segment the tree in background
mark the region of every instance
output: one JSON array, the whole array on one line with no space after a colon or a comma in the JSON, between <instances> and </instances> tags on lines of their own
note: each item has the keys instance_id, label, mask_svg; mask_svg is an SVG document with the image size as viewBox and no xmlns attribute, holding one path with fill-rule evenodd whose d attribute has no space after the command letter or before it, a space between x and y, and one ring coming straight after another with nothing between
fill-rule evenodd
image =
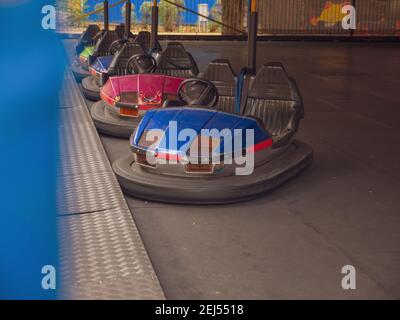
<instances>
[{"instance_id":1,"label":"tree in background","mask_svg":"<svg viewBox=\"0 0 400 320\"><path fill-rule=\"evenodd\" d=\"M94 10L98 10L102 9L103 10L97 13L96 14L96 20L99 21L103 21L104 19L104 12L103 7L104 9L103 2L101 2L97 3L94 7Z\"/></svg>"},{"instance_id":2,"label":"tree in background","mask_svg":"<svg viewBox=\"0 0 400 320\"><path fill-rule=\"evenodd\" d=\"M85 11L88 7L87 0L61 0L57 2L57 8L58 14L62 24L71 27L77 27L81 25L86 19L77 19L85 13Z\"/></svg>"},{"instance_id":3,"label":"tree in background","mask_svg":"<svg viewBox=\"0 0 400 320\"><path fill-rule=\"evenodd\" d=\"M228 0L221 0L222 6L222 21L226 24L234 27L237 29L243 29L244 22L244 18L246 14L244 3L244 0L234 0L236 1ZM233 34L238 33L231 29L232 28L222 27L222 34Z\"/></svg>"},{"instance_id":4,"label":"tree in background","mask_svg":"<svg viewBox=\"0 0 400 320\"><path fill-rule=\"evenodd\" d=\"M164 26L165 31L169 32L174 31L174 29L180 25L182 21L182 14L183 10L162 0L161 0L159 4L159 16L160 24ZM182 6L185 6L185 1L183 0L174 0L174 2Z\"/></svg>"},{"instance_id":5,"label":"tree in background","mask_svg":"<svg viewBox=\"0 0 400 320\"><path fill-rule=\"evenodd\" d=\"M222 22L222 4L221 0L216 0L215 4L214 5L211 9L210 15L214 20ZM212 22L210 22L209 25L209 31L212 32L217 32L222 30L221 26L219 24Z\"/></svg>"},{"instance_id":6,"label":"tree in background","mask_svg":"<svg viewBox=\"0 0 400 320\"><path fill-rule=\"evenodd\" d=\"M152 5L151 1L144 1L141 6L140 8L140 12L142 19L141 21L142 23L143 28L147 28L147 26L151 25L151 14L152 8L151 10Z\"/></svg>"},{"instance_id":7,"label":"tree in background","mask_svg":"<svg viewBox=\"0 0 400 320\"><path fill-rule=\"evenodd\" d=\"M137 19L136 10L135 4L133 2L132 4L131 17L131 21L133 25L134 23ZM122 21L125 21L125 15L126 7L124 3L122 7L121 6L121 11Z\"/></svg>"}]
</instances>

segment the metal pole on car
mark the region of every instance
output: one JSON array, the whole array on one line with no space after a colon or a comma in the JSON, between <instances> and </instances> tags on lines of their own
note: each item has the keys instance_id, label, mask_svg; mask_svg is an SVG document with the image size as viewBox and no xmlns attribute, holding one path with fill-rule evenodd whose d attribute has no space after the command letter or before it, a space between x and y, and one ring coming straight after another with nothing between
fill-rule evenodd
<instances>
[{"instance_id":1,"label":"metal pole on car","mask_svg":"<svg viewBox=\"0 0 400 320\"><path fill-rule=\"evenodd\" d=\"M106 0L103 2L104 10L104 30L107 31L109 30L109 8L108 1Z\"/></svg>"},{"instance_id":2,"label":"metal pole on car","mask_svg":"<svg viewBox=\"0 0 400 320\"><path fill-rule=\"evenodd\" d=\"M258 22L257 1L255 0L250 0L249 2L250 16L249 14L250 20L248 23L248 66L247 66L250 71L255 72L256 68L257 41Z\"/></svg>"},{"instance_id":3,"label":"metal pole on car","mask_svg":"<svg viewBox=\"0 0 400 320\"><path fill-rule=\"evenodd\" d=\"M129 0L126 2L125 13L125 39L128 39L129 37L131 26L131 17L132 5L130 1L131 0Z\"/></svg>"},{"instance_id":4,"label":"metal pole on car","mask_svg":"<svg viewBox=\"0 0 400 320\"><path fill-rule=\"evenodd\" d=\"M153 49L157 48L158 28L158 20L159 10L157 2L157 0L155 0L153 1L152 10L152 15L151 34L151 49Z\"/></svg>"}]
</instances>

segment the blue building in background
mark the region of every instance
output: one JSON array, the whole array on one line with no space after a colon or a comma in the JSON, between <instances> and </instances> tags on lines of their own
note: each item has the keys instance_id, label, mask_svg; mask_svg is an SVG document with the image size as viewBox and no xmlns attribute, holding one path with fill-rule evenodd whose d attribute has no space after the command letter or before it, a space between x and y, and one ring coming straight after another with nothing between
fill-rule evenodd
<instances>
[{"instance_id":1,"label":"blue building in background","mask_svg":"<svg viewBox=\"0 0 400 320\"><path fill-rule=\"evenodd\" d=\"M209 12L211 13L211 9L213 8L217 1L218 0L184 0L185 6L186 7L194 11L198 12L199 4L207 4ZM119 5L110 9L110 22L123 22L124 18L121 12L121 9L124 4ZM197 24L199 17L192 13L185 11L182 14L182 23L188 25L193 24ZM142 17L140 9L143 3L150 0L131 0L131 1L135 8L136 23L141 21ZM103 1L95 0L87 0L86 3L87 7L85 11L89 12L95 9L96 4L101 4ZM94 21L102 19L101 16L94 15L89 18L90 21ZM118 0L109 0L109 4L111 5L114 3L118 2Z\"/></svg>"}]
</instances>

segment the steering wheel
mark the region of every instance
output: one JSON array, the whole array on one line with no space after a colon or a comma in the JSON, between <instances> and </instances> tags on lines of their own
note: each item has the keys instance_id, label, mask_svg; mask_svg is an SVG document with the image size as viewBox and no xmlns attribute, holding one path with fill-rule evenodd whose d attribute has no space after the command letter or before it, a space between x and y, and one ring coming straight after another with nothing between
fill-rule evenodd
<instances>
[{"instance_id":1,"label":"steering wheel","mask_svg":"<svg viewBox=\"0 0 400 320\"><path fill-rule=\"evenodd\" d=\"M110 45L110 50L111 55L115 55L117 52L121 50L125 42L124 40L120 39L116 40Z\"/></svg>"},{"instance_id":2,"label":"steering wheel","mask_svg":"<svg viewBox=\"0 0 400 320\"><path fill-rule=\"evenodd\" d=\"M133 56L132 56L127 63L127 70L129 74L135 74L152 73L156 70L157 66L157 64L156 60L152 56L145 54L137 54Z\"/></svg>"},{"instance_id":3,"label":"steering wheel","mask_svg":"<svg viewBox=\"0 0 400 320\"><path fill-rule=\"evenodd\" d=\"M196 78L192 78L183 81L180 85L178 89L178 98L183 101L189 106L203 106L209 108L213 108L218 103L219 97L218 91L213 83L205 79Z\"/></svg>"}]
</instances>

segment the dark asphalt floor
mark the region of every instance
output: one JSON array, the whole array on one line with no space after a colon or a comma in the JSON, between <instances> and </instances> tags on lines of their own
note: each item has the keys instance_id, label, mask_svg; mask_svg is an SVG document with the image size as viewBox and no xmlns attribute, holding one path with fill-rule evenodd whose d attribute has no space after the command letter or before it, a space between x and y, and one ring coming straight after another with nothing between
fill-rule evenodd
<instances>
[{"instance_id":1,"label":"dark asphalt floor","mask_svg":"<svg viewBox=\"0 0 400 320\"><path fill-rule=\"evenodd\" d=\"M277 190L256 200L239 204L219 206L180 206L148 202L127 197L127 201L166 295L170 299L228 299L357 298L400 298L400 48L400 44L319 42L267 42L259 44L258 63L281 61L298 83L304 99L306 114L298 138L311 145L316 153L313 166L296 178ZM237 72L246 62L245 42L184 42L185 47L192 52L201 70L214 58L228 58ZM111 162L130 151L128 141L103 136L102 140ZM357 271L357 290L347 292L341 288L341 268L346 265L353 265Z\"/></svg>"}]
</instances>

